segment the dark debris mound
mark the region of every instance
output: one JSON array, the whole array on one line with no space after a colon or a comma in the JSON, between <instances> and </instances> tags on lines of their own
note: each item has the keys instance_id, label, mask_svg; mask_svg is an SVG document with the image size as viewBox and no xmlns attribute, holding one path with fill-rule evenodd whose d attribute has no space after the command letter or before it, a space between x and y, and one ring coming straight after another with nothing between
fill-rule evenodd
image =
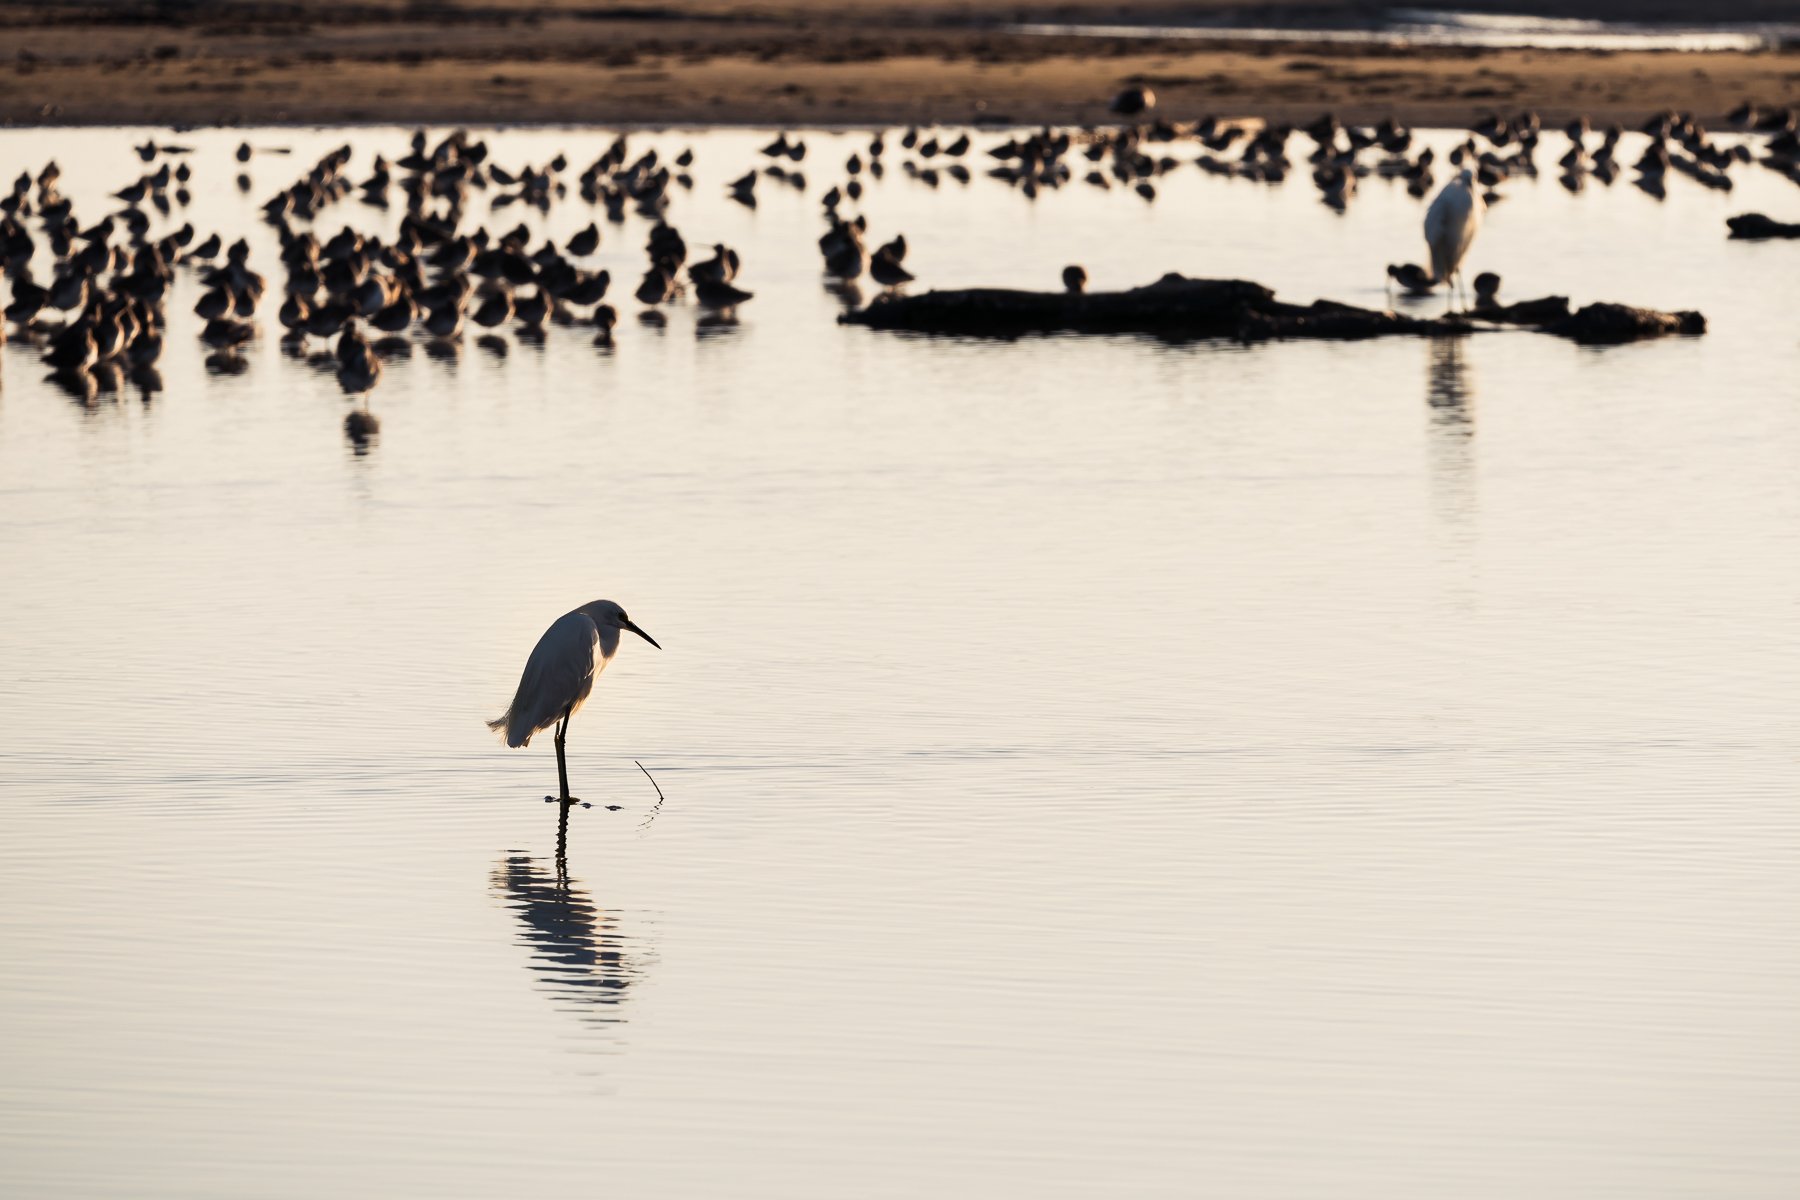
<instances>
[{"instance_id":1,"label":"dark debris mound","mask_svg":"<svg viewBox=\"0 0 1800 1200\"><path fill-rule=\"evenodd\" d=\"M1190 279L1173 273L1150 285L1119 292L1043 292L985 288L937 291L911 296L888 294L841 318L842 322L882 330L980 337L1015 337L1037 333L1146 333L1173 339L1226 338L1242 342L1291 339L1356 340L1385 336L1459 336L1506 325L1551 334L1586 344L1612 344L1675 333L1703 334L1706 324L1700 313L1667 313L1615 304L1592 304L1571 315L1566 297L1553 297L1428 319L1321 300L1305 307L1277 301L1272 290L1250 281Z\"/></svg>"},{"instance_id":2,"label":"dark debris mound","mask_svg":"<svg viewBox=\"0 0 1800 1200\"><path fill-rule=\"evenodd\" d=\"M1610 345L1675 334L1696 335L1705 333L1706 323L1702 314L1690 311L1670 313L1605 302L1587 305L1571 316L1543 327L1545 332L1569 338L1581 344Z\"/></svg>"},{"instance_id":3,"label":"dark debris mound","mask_svg":"<svg viewBox=\"0 0 1800 1200\"><path fill-rule=\"evenodd\" d=\"M1785 223L1777 221L1763 214L1753 212L1727 218L1731 239L1757 240L1781 238L1787 239L1800 238L1800 223Z\"/></svg>"}]
</instances>

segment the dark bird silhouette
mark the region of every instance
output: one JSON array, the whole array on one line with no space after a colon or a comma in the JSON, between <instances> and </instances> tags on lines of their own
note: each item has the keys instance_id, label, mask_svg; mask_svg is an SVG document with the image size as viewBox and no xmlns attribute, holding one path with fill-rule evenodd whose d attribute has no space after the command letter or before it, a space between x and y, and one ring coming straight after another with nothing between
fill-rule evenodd
<instances>
[{"instance_id":1,"label":"dark bird silhouette","mask_svg":"<svg viewBox=\"0 0 1800 1200\"><path fill-rule=\"evenodd\" d=\"M1136 117L1154 109L1157 100L1153 90L1146 86L1134 85L1125 88L1116 94L1109 106L1109 112L1126 117Z\"/></svg>"},{"instance_id":2,"label":"dark bird silhouette","mask_svg":"<svg viewBox=\"0 0 1800 1200\"><path fill-rule=\"evenodd\" d=\"M1430 292L1434 289L1436 281L1429 270L1416 264L1390 264L1387 268L1387 274L1392 283L1397 283L1411 294L1423 295Z\"/></svg>"},{"instance_id":3,"label":"dark bird silhouette","mask_svg":"<svg viewBox=\"0 0 1800 1200\"><path fill-rule=\"evenodd\" d=\"M660 266L653 266L647 272L634 294L639 301L647 305L659 305L667 302L673 298L675 286L673 277Z\"/></svg>"},{"instance_id":4,"label":"dark bird silhouette","mask_svg":"<svg viewBox=\"0 0 1800 1200\"><path fill-rule=\"evenodd\" d=\"M497 288L485 298L471 315L476 324L484 328L495 328L510 320L513 315L513 302L510 293L503 289Z\"/></svg>"},{"instance_id":5,"label":"dark bird silhouette","mask_svg":"<svg viewBox=\"0 0 1800 1200\"><path fill-rule=\"evenodd\" d=\"M897 260L887 254L885 249L876 253L869 261L869 272L874 281L886 288L896 288L914 280L914 276Z\"/></svg>"},{"instance_id":6,"label":"dark bird silhouette","mask_svg":"<svg viewBox=\"0 0 1800 1200\"><path fill-rule=\"evenodd\" d=\"M707 280L696 283L695 295L700 304L709 308L729 308L745 302L753 298L753 293L740 289L728 282L713 280Z\"/></svg>"},{"instance_id":7,"label":"dark bird silhouette","mask_svg":"<svg viewBox=\"0 0 1800 1200\"><path fill-rule=\"evenodd\" d=\"M570 254L581 257L593 254L600 244L600 233L597 224L590 222L586 227L573 235L567 244L567 249Z\"/></svg>"}]
</instances>

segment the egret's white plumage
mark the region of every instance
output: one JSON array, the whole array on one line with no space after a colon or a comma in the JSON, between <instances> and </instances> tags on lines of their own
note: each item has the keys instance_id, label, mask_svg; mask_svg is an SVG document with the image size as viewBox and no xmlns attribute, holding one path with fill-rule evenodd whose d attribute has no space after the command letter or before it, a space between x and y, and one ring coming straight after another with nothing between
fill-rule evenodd
<instances>
[{"instance_id":1,"label":"egret's white plumage","mask_svg":"<svg viewBox=\"0 0 1800 1200\"><path fill-rule=\"evenodd\" d=\"M622 608L612 601L596 600L558 618L540 638L529 657L513 699L506 712L487 725L502 733L509 747L527 746L534 733L558 725L556 743L563 800L569 799L563 748L567 721L583 704L591 692L595 679L618 650L622 630L630 630L654 645L658 645L650 636L631 622Z\"/></svg>"},{"instance_id":2,"label":"egret's white plumage","mask_svg":"<svg viewBox=\"0 0 1800 1200\"><path fill-rule=\"evenodd\" d=\"M1439 282L1449 282L1456 276L1481 224L1485 206L1476 186L1472 170L1464 169L1442 189L1429 206L1424 220L1424 231L1429 250L1433 278Z\"/></svg>"}]
</instances>

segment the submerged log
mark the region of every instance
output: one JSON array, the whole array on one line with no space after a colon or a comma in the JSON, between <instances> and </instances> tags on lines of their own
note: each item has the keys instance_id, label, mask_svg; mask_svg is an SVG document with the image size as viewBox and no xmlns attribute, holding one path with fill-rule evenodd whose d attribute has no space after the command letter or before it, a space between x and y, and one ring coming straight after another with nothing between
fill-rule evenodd
<instances>
[{"instance_id":1,"label":"submerged log","mask_svg":"<svg viewBox=\"0 0 1800 1200\"><path fill-rule=\"evenodd\" d=\"M1461 336L1476 332L1476 326L1466 315L1446 314L1437 318L1417 318L1386 311L1370 310L1321 299L1306 307L1275 303L1240 314L1236 327L1224 334L1244 343L1288 339L1330 340L1363 340L1374 337L1403 334L1422 336Z\"/></svg>"},{"instance_id":2,"label":"submerged log","mask_svg":"<svg viewBox=\"0 0 1800 1200\"><path fill-rule=\"evenodd\" d=\"M1272 290L1252 282L1232 280L1190 280L1172 274L1151 285L1122 292L1069 293L982 288L931 292L914 296L883 294L863 309L844 315L843 322L882 329L1008 337L1033 332L1163 332L1188 336L1231 336L1248 313L1260 312L1275 304Z\"/></svg>"},{"instance_id":3,"label":"submerged log","mask_svg":"<svg viewBox=\"0 0 1800 1200\"><path fill-rule=\"evenodd\" d=\"M1753 212L1727 218L1731 238L1754 240L1776 238L1800 238L1800 223L1782 223L1759 213Z\"/></svg>"},{"instance_id":4,"label":"submerged log","mask_svg":"<svg viewBox=\"0 0 1800 1200\"><path fill-rule=\"evenodd\" d=\"M1385 336L1460 336L1504 326L1535 330L1590 344L1608 344L1676 333L1704 333L1705 319L1698 313L1665 313L1615 304L1593 304L1571 315L1566 297L1553 297L1426 319L1328 301L1302 306L1277 301L1271 289L1249 281L1190 279L1173 273L1150 285L1119 292L1067 293L983 288L881 296L862 309L844 314L839 321L874 329L969 336L1016 337L1033 333L1148 333L1177 339L1226 338L1246 342L1281 339L1357 340Z\"/></svg>"}]
</instances>

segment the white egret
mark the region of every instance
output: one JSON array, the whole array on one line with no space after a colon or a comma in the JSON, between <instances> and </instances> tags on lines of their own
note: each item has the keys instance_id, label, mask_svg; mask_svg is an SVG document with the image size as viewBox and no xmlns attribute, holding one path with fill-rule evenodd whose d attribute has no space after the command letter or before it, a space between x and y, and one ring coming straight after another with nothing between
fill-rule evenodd
<instances>
[{"instance_id":1,"label":"white egret","mask_svg":"<svg viewBox=\"0 0 1800 1200\"><path fill-rule=\"evenodd\" d=\"M630 630L660 650L660 645L627 617L625 611L613 601L597 600L559 617L541 637L529 657L511 705L503 715L487 725L502 733L509 748L527 746L533 734L554 725L561 803L577 802L569 793L565 753L566 728L571 717L588 698L596 677L619 649L621 630Z\"/></svg>"},{"instance_id":2,"label":"white egret","mask_svg":"<svg viewBox=\"0 0 1800 1200\"><path fill-rule=\"evenodd\" d=\"M1428 208L1424 223L1425 238L1429 248L1432 276L1437 281L1455 285L1460 282L1462 262L1480 226L1485 207L1471 170L1464 169L1439 192Z\"/></svg>"}]
</instances>

